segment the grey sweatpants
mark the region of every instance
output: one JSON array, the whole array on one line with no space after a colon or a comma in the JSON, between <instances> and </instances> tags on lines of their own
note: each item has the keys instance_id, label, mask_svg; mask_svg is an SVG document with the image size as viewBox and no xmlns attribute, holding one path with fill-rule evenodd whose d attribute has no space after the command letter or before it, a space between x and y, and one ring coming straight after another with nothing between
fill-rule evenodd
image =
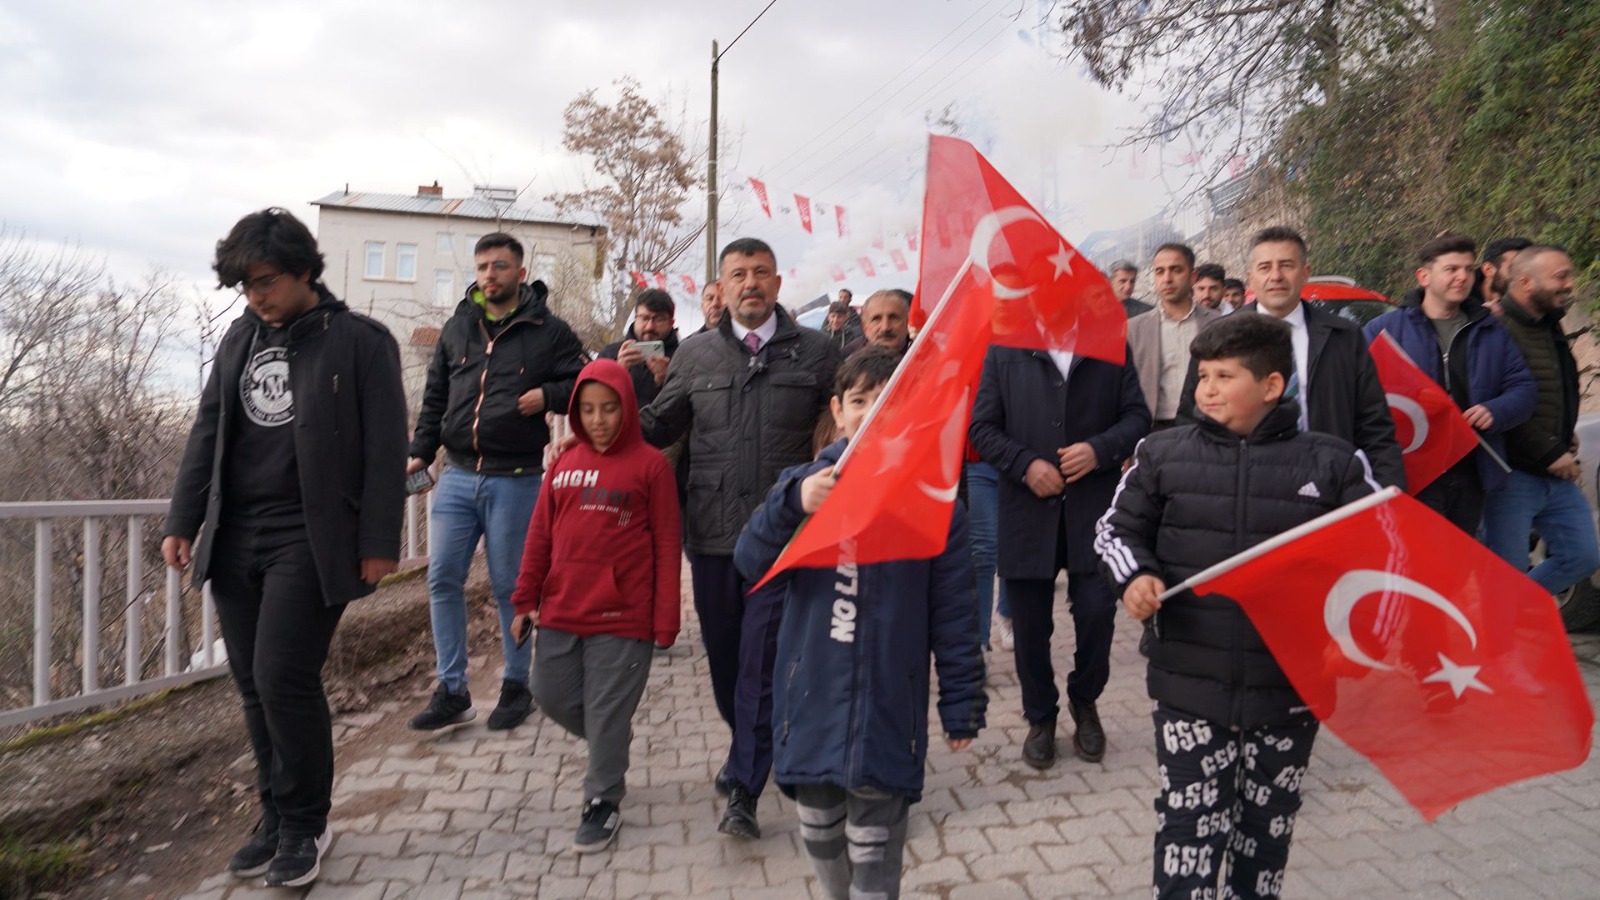
<instances>
[{"instance_id":1,"label":"grey sweatpants","mask_svg":"<svg viewBox=\"0 0 1600 900\"><path fill-rule=\"evenodd\" d=\"M584 784L584 804L596 799L619 804L626 792L625 781L632 735L631 720L646 686L653 646L647 641L603 635L585 637L541 627L536 641L532 685L537 704L557 724L588 743L588 769Z\"/></svg>"},{"instance_id":2,"label":"grey sweatpants","mask_svg":"<svg viewBox=\"0 0 1600 900\"><path fill-rule=\"evenodd\" d=\"M834 785L796 785L795 790L803 844L817 872L824 894L831 900L896 900L899 895L903 853L906 839L910 798L864 787L850 790Z\"/></svg>"}]
</instances>

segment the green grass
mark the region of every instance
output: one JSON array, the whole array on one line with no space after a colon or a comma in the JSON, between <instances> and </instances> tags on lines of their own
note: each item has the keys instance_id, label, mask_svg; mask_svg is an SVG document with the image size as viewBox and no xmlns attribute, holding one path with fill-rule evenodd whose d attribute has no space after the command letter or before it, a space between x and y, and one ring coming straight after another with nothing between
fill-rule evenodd
<instances>
[{"instance_id":1,"label":"green grass","mask_svg":"<svg viewBox=\"0 0 1600 900\"><path fill-rule=\"evenodd\" d=\"M0 835L0 899L33 897L37 893L68 881L80 870L86 851L84 840L33 845L14 835Z\"/></svg>"}]
</instances>

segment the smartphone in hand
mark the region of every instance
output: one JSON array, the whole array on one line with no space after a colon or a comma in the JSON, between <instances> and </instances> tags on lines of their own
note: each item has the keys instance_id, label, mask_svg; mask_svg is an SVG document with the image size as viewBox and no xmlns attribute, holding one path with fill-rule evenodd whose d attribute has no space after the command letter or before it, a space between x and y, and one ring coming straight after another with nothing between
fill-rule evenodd
<instances>
[{"instance_id":1,"label":"smartphone in hand","mask_svg":"<svg viewBox=\"0 0 1600 900\"><path fill-rule=\"evenodd\" d=\"M656 356L664 355L664 345L662 341L655 340L653 341L638 341L633 345L642 355L642 360L647 361Z\"/></svg>"},{"instance_id":2,"label":"smartphone in hand","mask_svg":"<svg viewBox=\"0 0 1600 900\"><path fill-rule=\"evenodd\" d=\"M407 495L414 495L426 491L434 486L435 481L430 472L424 468L407 476L405 483L405 490Z\"/></svg>"},{"instance_id":3,"label":"smartphone in hand","mask_svg":"<svg viewBox=\"0 0 1600 900\"><path fill-rule=\"evenodd\" d=\"M531 618L524 618L517 621L518 626L513 636L515 641L515 646L519 649L526 645L530 637L533 630L533 622Z\"/></svg>"}]
</instances>

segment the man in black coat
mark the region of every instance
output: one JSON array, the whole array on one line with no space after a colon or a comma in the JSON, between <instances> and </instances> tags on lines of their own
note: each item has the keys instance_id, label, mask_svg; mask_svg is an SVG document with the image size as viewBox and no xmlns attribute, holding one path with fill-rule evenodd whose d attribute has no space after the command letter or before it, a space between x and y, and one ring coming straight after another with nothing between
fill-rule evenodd
<instances>
[{"instance_id":1,"label":"man in black coat","mask_svg":"<svg viewBox=\"0 0 1600 900\"><path fill-rule=\"evenodd\" d=\"M1311 274L1303 238L1293 230L1282 226L1263 229L1252 238L1248 277L1257 301L1235 314L1258 312L1274 315L1291 326L1297 374L1286 395L1300 403L1300 429L1332 435L1350 443L1365 453L1380 484L1405 488L1404 464L1386 397L1360 325L1302 302L1300 293ZM1191 360L1178 415L1179 421L1194 422L1194 395L1198 381L1197 362Z\"/></svg>"},{"instance_id":2,"label":"man in black coat","mask_svg":"<svg viewBox=\"0 0 1600 900\"><path fill-rule=\"evenodd\" d=\"M1076 634L1074 668L1067 678L1068 709L1077 725L1073 744L1079 757L1095 762L1104 756L1105 738L1095 705L1107 682L1116 606L1099 569L1093 545L1095 521L1110 507L1123 463L1153 424L1134 368L1058 352L991 347L985 360L969 433L973 448L999 473L999 547L997 568L1004 582L1013 618L1017 672L1030 731L1023 748L1023 761L1040 770L1054 764L1059 695L1050 656L1055 577L1064 568Z\"/></svg>"},{"instance_id":3,"label":"man in black coat","mask_svg":"<svg viewBox=\"0 0 1600 900\"><path fill-rule=\"evenodd\" d=\"M597 357L616 360L628 370L633 382L638 403L642 408L654 399L665 379L670 359L677 351L679 340L674 324L675 304L668 292L658 289L646 289L636 297L634 317L623 340L609 344L600 350ZM661 344L660 352L647 358L638 346L639 342L657 342Z\"/></svg>"},{"instance_id":4,"label":"man in black coat","mask_svg":"<svg viewBox=\"0 0 1600 900\"><path fill-rule=\"evenodd\" d=\"M798 325L777 303L782 281L770 246L749 238L733 241L721 251L719 287L727 309L713 329L685 338L653 403L641 410L641 427L647 442L665 448L687 434L688 474L684 521L684 541L716 706L733 733L728 758L715 783L729 798L719 831L737 837L760 837L755 807L772 768L772 671L783 593L771 585L753 593L732 562L733 551L740 533L783 469L812 460L812 438L819 416L826 414L833 378L841 359L838 347L820 332Z\"/></svg>"},{"instance_id":5,"label":"man in black coat","mask_svg":"<svg viewBox=\"0 0 1600 900\"><path fill-rule=\"evenodd\" d=\"M214 266L221 287L238 289L248 306L221 340L184 453L166 521L162 550L167 565L180 570L192 563L196 590L209 581L256 762L261 818L251 839L232 856L227 869L238 877L266 876L267 885L298 886L314 881L331 838L327 825L334 774L333 739L321 672L345 603L372 592L380 579L397 567L404 500L405 403L397 343L381 324L349 310L319 282L324 261L308 228L283 209L270 209L245 216L217 246Z\"/></svg>"}]
</instances>

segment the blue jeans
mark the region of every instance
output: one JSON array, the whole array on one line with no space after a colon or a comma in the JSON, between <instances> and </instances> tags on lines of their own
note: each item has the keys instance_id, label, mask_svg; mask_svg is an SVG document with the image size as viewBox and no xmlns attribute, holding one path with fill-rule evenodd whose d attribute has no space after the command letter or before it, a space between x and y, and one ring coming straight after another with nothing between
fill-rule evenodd
<instances>
[{"instance_id":1,"label":"blue jeans","mask_svg":"<svg viewBox=\"0 0 1600 900\"><path fill-rule=\"evenodd\" d=\"M1590 508L1578 484L1562 479L1513 470L1503 488L1489 493L1485 500L1483 520L1484 540L1488 548L1520 571L1528 571L1530 532L1537 531L1548 548L1548 557L1528 573L1530 578L1552 594L1564 591L1600 568L1600 549Z\"/></svg>"},{"instance_id":2,"label":"blue jeans","mask_svg":"<svg viewBox=\"0 0 1600 900\"><path fill-rule=\"evenodd\" d=\"M478 540L483 539L492 592L498 605L504 663L503 679L528 684L532 657L531 642L517 649L510 627L515 614L510 602L519 572L528 528L541 484L541 476L480 475L447 465L437 484L430 517L428 578L431 622L436 652L438 680L454 693L467 690L467 613L464 586Z\"/></svg>"},{"instance_id":3,"label":"blue jeans","mask_svg":"<svg viewBox=\"0 0 1600 900\"><path fill-rule=\"evenodd\" d=\"M986 462L969 462L966 468L971 556L977 583L976 587L979 607L979 642L986 645L990 642L991 621L996 589L995 583L998 525L998 472ZM999 614L1009 620L1011 614L1003 581L998 589Z\"/></svg>"}]
</instances>

